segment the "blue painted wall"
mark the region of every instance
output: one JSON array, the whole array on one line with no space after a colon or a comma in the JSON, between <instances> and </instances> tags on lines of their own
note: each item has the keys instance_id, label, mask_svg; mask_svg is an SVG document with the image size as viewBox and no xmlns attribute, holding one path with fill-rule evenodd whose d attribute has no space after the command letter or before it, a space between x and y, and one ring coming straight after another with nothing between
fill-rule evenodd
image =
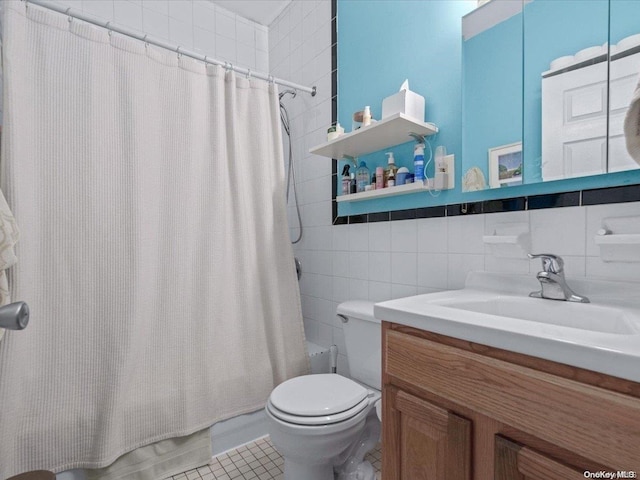
<instances>
[{"instance_id":1,"label":"blue painted wall","mask_svg":"<svg viewBox=\"0 0 640 480\"><path fill-rule=\"evenodd\" d=\"M473 9L476 1L406 1L402 0L386 1L338 0L338 120L349 132L352 124L352 114L370 104L373 117L380 120L382 99L397 92L405 77L409 79L411 89L426 98L426 120L437 124L441 131L432 142L433 149L440 144L446 146L448 153L455 153L458 163L461 155L461 17ZM425 204L425 196L429 197L428 192L405 196L339 205L340 215L396 209L411 208ZM413 146L415 141L393 149L397 166L408 166L413 172ZM386 163L384 151L362 157L370 170ZM437 203L449 202L449 192L443 192ZM429 166L428 175L433 177L433 164ZM435 199L429 198L429 204L435 204ZM339 174L344 162L340 162Z\"/></svg>"},{"instance_id":2,"label":"blue painted wall","mask_svg":"<svg viewBox=\"0 0 640 480\"><path fill-rule=\"evenodd\" d=\"M395 93L405 78L410 79L410 88L426 98L426 121L436 122L441 132L431 140L433 148L444 144L448 152L456 154L456 190L443 192L436 198L425 192L402 196L361 202L339 203L339 215L346 215L493 199L506 196L503 188L462 194L460 187L462 163L462 62L461 17L473 9L476 1L338 0L338 120L350 132L352 113L370 104L374 118L380 118L382 98ZM518 196L640 183L640 170L613 174L509 187L509 196ZM558 38L567 36L567 28L573 26L584 35L589 34L586 24L575 21L575 14L584 22L592 20L594 13L586 8L593 0L581 0L581 8L575 9L576 0L536 0L526 8L543 18L544 9L555 3L573 4L572 16L554 20L562 27ZM611 20L623 22L623 27L613 29L621 38L638 30L637 15L621 14L622 9L631 8L637 11L640 0L613 0ZM399 166L412 167L413 141L393 149ZM384 165L386 157L382 151L363 157L372 172L377 165ZM525 113L525 145L535 126L539 129L540 119L528 119ZM560 52L545 56L544 62L539 58L536 76L547 69L549 60L567 53ZM513 132L496 129L506 140L496 140L493 145L512 142ZM493 62L500 65L503 52L487 49ZM505 108L514 98L513 89L504 90L505 99L500 108ZM487 127L465 116L465 129ZM502 28L506 33L516 28L517 19ZM525 159L540 155L525 146ZM525 26L526 38L540 38L535 31L528 32ZM524 100L525 112L532 106L533 99ZM586 44L577 40L573 53ZM515 56L515 50L510 50L509 57ZM433 176L432 164L427 175ZM554 43L543 35L543 41ZM494 108L493 112L499 115L500 109ZM530 51L526 57L536 57ZM539 140L532 148L539 148ZM483 91L477 88L477 96ZM343 169L341 161L338 173Z\"/></svg>"},{"instance_id":3,"label":"blue painted wall","mask_svg":"<svg viewBox=\"0 0 640 480\"><path fill-rule=\"evenodd\" d=\"M522 141L522 94L523 80L522 76L523 56L522 31L523 33L522 15L516 15L465 41L463 47L463 121L462 174L474 166L481 168L488 182L488 149L499 146Z\"/></svg>"}]
</instances>

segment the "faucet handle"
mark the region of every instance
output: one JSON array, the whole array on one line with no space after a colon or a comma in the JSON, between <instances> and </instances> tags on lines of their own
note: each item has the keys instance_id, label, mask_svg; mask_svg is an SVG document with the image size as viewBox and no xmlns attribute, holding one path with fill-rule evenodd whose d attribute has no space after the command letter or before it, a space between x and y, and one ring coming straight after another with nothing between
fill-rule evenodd
<instances>
[{"instance_id":1,"label":"faucet handle","mask_svg":"<svg viewBox=\"0 0 640 480\"><path fill-rule=\"evenodd\" d=\"M540 258L542 261L542 267L545 272L553 273L558 274L562 273L564 268L564 263L563 259L559 256L552 254L528 254L529 259Z\"/></svg>"}]
</instances>

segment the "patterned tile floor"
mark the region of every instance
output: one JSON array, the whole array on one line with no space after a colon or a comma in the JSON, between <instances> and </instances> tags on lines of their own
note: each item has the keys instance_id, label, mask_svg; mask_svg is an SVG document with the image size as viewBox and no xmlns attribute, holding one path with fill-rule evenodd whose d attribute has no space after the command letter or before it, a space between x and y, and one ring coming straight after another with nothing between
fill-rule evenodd
<instances>
[{"instance_id":1,"label":"patterned tile floor","mask_svg":"<svg viewBox=\"0 0 640 480\"><path fill-rule=\"evenodd\" d=\"M284 461L281 455L275 450L268 437L265 437L222 454L212 459L209 465L176 475L166 480L283 480ZM381 457L380 444L366 456L366 460L370 461L378 473L381 467Z\"/></svg>"}]
</instances>

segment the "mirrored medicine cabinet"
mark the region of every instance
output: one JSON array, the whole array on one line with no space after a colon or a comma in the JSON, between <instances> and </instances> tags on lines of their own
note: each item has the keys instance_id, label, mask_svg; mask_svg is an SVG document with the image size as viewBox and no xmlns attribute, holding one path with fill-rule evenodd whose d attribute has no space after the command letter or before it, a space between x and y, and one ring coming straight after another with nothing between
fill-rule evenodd
<instances>
[{"instance_id":1,"label":"mirrored medicine cabinet","mask_svg":"<svg viewBox=\"0 0 640 480\"><path fill-rule=\"evenodd\" d=\"M623 130L624 117L637 84L640 70L640 0L525 0L521 1L493 0L462 17L462 74L462 192L505 188L503 198L518 195L518 186L600 175L604 179L608 175L640 168L626 151ZM583 188L587 181L564 182L571 191ZM637 172L626 176L638 180ZM629 181L619 175L621 184ZM562 182L555 191L562 191Z\"/></svg>"}]
</instances>

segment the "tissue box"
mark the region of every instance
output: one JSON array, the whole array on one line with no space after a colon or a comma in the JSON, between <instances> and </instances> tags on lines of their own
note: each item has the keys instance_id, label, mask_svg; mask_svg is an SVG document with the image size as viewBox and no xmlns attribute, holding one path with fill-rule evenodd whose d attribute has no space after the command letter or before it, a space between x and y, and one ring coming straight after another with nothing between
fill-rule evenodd
<instances>
[{"instance_id":1,"label":"tissue box","mask_svg":"<svg viewBox=\"0 0 640 480\"><path fill-rule=\"evenodd\" d=\"M382 103L382 119L389 117L398 113L402 113L407 115L418 121L424 122L425 116L425 101L424 97L410 90L401 90L395 94L385 98Z\"/></svg>"}]
</instances>

